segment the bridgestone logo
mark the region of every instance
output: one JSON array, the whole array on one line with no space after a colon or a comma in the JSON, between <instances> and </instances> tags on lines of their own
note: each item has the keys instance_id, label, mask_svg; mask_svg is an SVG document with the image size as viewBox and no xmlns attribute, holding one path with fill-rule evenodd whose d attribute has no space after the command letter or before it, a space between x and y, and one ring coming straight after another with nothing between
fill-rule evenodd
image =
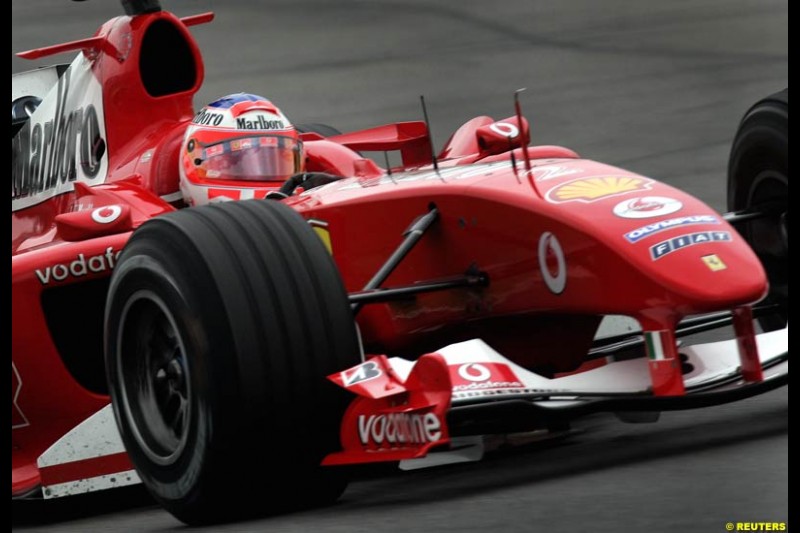
<instances>
[{"instance_id":1,"label":"bridgestone logo","mask_svg":"<svg viewBox=\"0 0 800 533\"><path fill-rule=\"evenodd\" d=\"M358 420L359 441L366 446L370 445L395 447L410 444L426 444L438 441L442 435L442 424L436 414L432 413L420 414L393 413L378 415L359 415Z\"/></svg>"}]
</instances>

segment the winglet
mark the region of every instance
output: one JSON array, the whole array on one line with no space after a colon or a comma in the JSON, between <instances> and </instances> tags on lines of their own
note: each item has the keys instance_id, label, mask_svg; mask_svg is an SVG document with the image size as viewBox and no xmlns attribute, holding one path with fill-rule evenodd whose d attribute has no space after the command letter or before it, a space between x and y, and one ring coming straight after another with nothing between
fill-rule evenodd
<instances>
[{"instance_id":1,"label":"winglet","mask_svg":"<svg viewBox=\"0 0 800 533\"><path fill-rule=\"evenodd\" d=\"M180 19L183 24L187 27L197 25L208 23L214 20L215 16L214 12L206 12L198 14L187 16Z\"/></svg>"},{"instance_id":2,"label":"winglet","mask_svg":"<svg viewBox=\"0 0 800 533\"><path fill-rule=\"evenodd\" d=\"M350 405L343 417L340 434L342 451L328 455L323 461L322 465L341 465L405 460L423 457L433 448L448 444L450 440L445 414L449 411L452 388L447 363L440 354L426 354L417 360L406 380L402 382L385 356L375 357L347 371L330 376L331 380L359 395Z\"/></svg>"},{"instance_id":3,"label":"winglet","mask_svg":"<svg viewBox=\"0 0 800 533\"><path fill-rule=\"evenodd\" d=\"M119 52L104 36L95 36L88 38L82 39L45 47L30 50L17 53L16 55L21 58L30 60L34 60L49 56L76 50L82 50L85 52L93 52L100 50L113 57L119 59Z\"/></svg>"}]
</instances>

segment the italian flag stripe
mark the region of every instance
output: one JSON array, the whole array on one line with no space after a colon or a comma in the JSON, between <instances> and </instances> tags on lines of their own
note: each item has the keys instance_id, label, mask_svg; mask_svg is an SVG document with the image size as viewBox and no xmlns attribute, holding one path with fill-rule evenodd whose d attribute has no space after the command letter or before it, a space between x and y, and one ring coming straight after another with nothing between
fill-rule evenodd
<instances>
[{"instance_id":1,"label":"italian flag stripe","mask_svg":"<svg viewBox=\"0 0 800 533\"><path fill-rule=\"evenodd\" d=\"M661 335L668 332L656 331L651 332L647 332L644 334L647 348L648 357L652 360L663 360L666 358L664 352Z\"/></svg>"}]
</instances>

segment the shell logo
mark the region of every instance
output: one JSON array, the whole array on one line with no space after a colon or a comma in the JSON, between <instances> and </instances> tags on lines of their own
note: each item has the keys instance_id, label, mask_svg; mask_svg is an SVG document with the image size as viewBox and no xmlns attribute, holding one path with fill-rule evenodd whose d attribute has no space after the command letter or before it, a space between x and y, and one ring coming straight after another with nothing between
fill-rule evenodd
<instances>
[{"instance_id":1,"label":"shell logo","mask_svg":"<svg viewBox=\"0 0 800 533\"><path fill-rule=\"evenodd\" d=\"M552 203L561 203L575 201L590 203L600 199L643 190L649 190L653 181L649 178L630 176L599 176L601 177L582 178L564 183L549 190L546 196L547 200Z\"/></svg>"}]
</instances>

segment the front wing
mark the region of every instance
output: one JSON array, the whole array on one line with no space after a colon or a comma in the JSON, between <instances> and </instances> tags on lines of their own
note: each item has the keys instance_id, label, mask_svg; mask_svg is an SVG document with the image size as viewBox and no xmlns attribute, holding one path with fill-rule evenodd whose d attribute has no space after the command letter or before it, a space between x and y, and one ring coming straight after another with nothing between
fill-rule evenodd
<instances>
[{"instance_id":1,"label":"front wing","mask_svg":"<svg viewBox=\"0 0 800 533\"><path fill-rule=\"evenodd\" d=\"M573 418L600 411L623 413L692 409L736 401L788 384L788 324L785 329L755 336L762 373L756 380L743 371L736 339L694 345L680 350L685 395L653 395L651 374L646 359L615 361L611 358L596 360L590 369L551 378L544 377L515 364L478 339L454 344L414 361L398 358L374 357L352 368L328 377L334 382L357 395L341 424L342 451L328 455L322 464L334 465L420 459L433 450L447 450L452 438L476 435L513 433L557 426Z\"/></svg>"},{"instance_id":2,"label":"front wing","mask_svg":"<svg viewBox=\"0 0 800 533\"><path fill-rule=\"evenodd\" d=\"M647 360L596 360L592 369L550 379L521 368L478 339L450 345L415 361L378 355L357 366L330 376L331 380L356 395L341 422L342 451L327 455L322 464L336 465L399 461L401 468L416 468L463 460L477 460L482 454L473 436L512 433L563 426L563 421L594 412L650 412L705 407L739 400L788 384L788 328L755 337L764 380L747 382L742 375L736 340L700 344L681 349L686 395L676 396L653 396ZM109 404L62 437L38 458L43 497L48 499L140 483L123 447Z\"/></svg>"}]
</instances>

